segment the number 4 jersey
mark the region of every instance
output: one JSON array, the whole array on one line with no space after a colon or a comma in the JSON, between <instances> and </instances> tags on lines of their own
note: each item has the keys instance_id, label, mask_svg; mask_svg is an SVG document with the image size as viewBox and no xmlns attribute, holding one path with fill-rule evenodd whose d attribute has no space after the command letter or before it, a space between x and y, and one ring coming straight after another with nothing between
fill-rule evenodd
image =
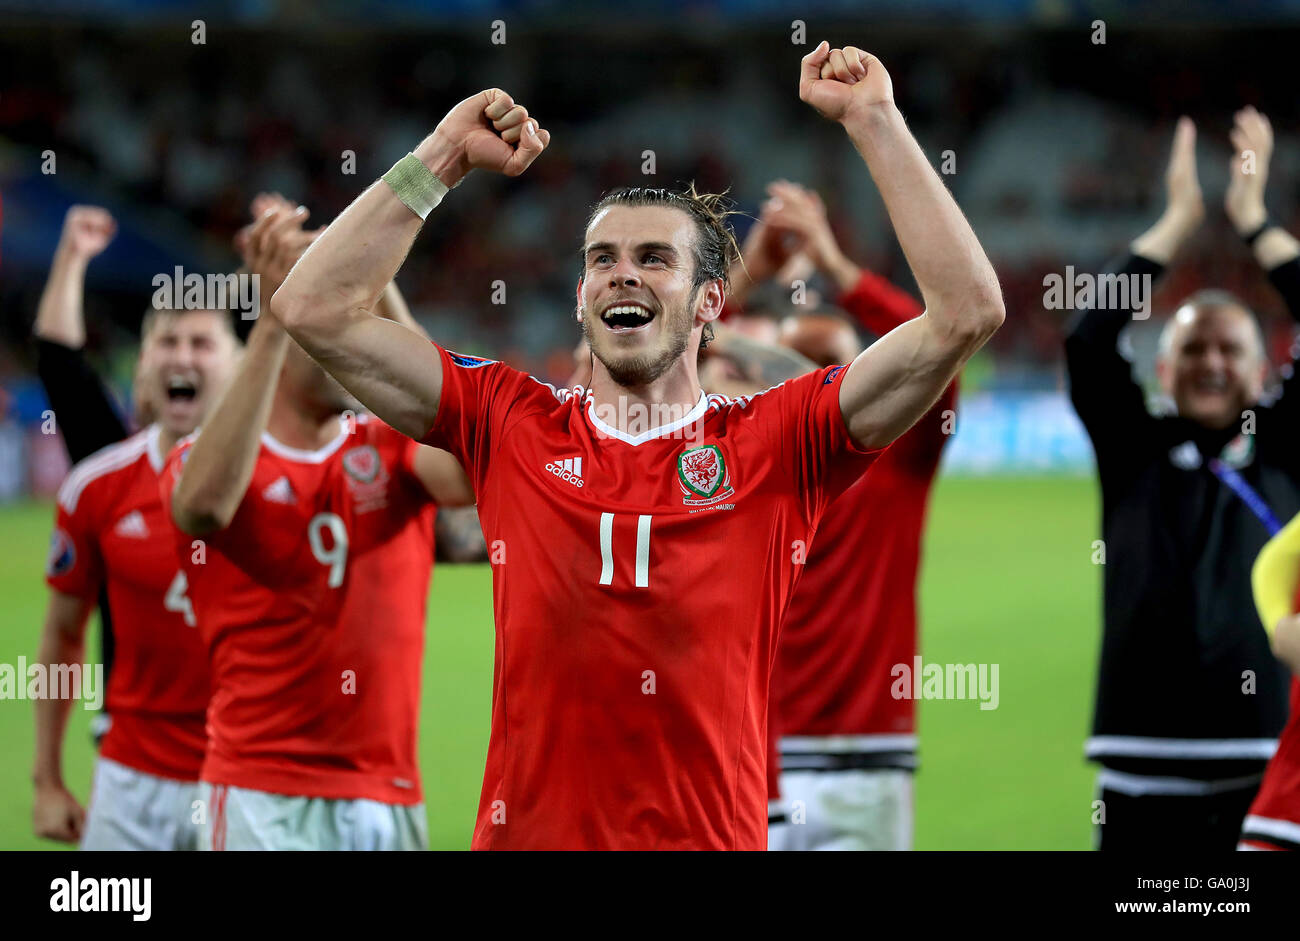
<instances>
[{"instance_id":1,"label":"number 4 jersey","mask_svg":"<svg viewBox=\"0 0 1300 941\"><path fill-rule=\"evenodd\" d=\"M198 781L205 746L204 717L209 695L207 659L175 553L175 529L159 495L159 475L163 468L159 426L154 425L85 459L73 468L59 489L56 524L47 565L47 583L58 592L93 600L103 584L107 586L108 602L114 618L117 652L105 703L113 722L100 747L103 756L144 773L186 781Z\"/></svg>"},{"instance_id":2,"label":"number 4 jersey","mask_svg":"<svg viewBox=\"0 0 1300 941\"><path fill-rule=\"evenodd\" d=\"M472 477L493 567L496 643L491 737L473 844L474 848L668 848L763 849L767 843L766 728L769 681L778 628L818 521L827 503L864 472L871 458L851 442L837 401L845 367L827 368L746 399L706 396L678 414L600 414L585 389L556 390L502 364L440 351L444 381L437 420L424 441L454 453Z\"/></svg>"},{"instance_id":3,"label":"number 4 jersey","mask_svg":"<svg viewBox=\"0 0 1300 941\"><path fill-rule=\"evenodd\" d=\"M414 804L421 800L416 754L420 683L427 595L433 560L433 504L411 468L417 444L373 418L340 419L340 436L317 452L289 448L265 433L248 490L229 527L198 540L184 535L177 545L212 668L212 698L208 713L209 745L201 776L203 781L281 794L332 799L368 799L393 804ZM162 485L169 496L193 441L188 439L170 454Z\"/></svg>"}]
</instances>

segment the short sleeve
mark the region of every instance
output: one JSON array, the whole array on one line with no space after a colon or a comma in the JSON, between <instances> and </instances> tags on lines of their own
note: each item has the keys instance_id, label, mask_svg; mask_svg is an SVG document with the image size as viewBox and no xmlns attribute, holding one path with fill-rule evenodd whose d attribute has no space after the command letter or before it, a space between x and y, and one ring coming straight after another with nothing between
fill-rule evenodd
<instances>
[{"instance_id":1,"label":"short sleeve","mask_svg":"<svg viewBox=\"0 0 1300 941\"><path fill-rule=\"evenodd\" d=\"M432 428L420 439L422 443L448 451L459 460L473 479L479 480L510 416L510 409L519 397L524 383L533 381L526 375L499 362L459 354L437 347L441 358L443 378L438 412Z\"/></svg>"},{"instance_id":2,"label":"short sleeve","mask_svg":"<svg viewBox=\"0 0 1300 941\"><path fill-rule=\"evenodd\" d=\"M848 366L828 366L787 382L762 395L776 397L776 408L762 410L773 415L764 422L768 435L802 500L806 519L815 525L828 505L860 477L884 449L864 450L850 437L839 402L840 387Z\"/></svg>"},{"instance_id":3,"label":"short sleeve","mask_svg":"<svg viewBox=\"0 0 1300 941\"><path fill-rule=\"evenodd\" d=\"M51 588L66 594L84 598L91 598L97 596L103 581L103 562L92 518L92 507L85 490L75 493L65 489L60 491L46 569L46 582Z\"/></svg>"}]
</instances>

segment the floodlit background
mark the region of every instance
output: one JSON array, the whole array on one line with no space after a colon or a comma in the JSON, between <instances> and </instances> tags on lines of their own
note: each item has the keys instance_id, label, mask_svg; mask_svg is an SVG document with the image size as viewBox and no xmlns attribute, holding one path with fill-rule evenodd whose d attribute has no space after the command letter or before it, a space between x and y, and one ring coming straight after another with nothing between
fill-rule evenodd
<instances>
[{"instance_id":1,"label":"floodlit background","mask_svg":"<svg viewBox=\"0 0 1300 941\"><path fill-rule=\"evenodd\" d=\"M1163 204L1162 172L1176 116L1194 117L1208 217L1202 233L1160 285L1152 323L1132 331L1139 376L1147 377L1157 321L1197 286L1229 287L1261 312L1275 362L1284 363L1294 332L1280 301L1221 215L1232 111L1250 102L1270 116L1279 136L1268 189L1272 215L1291 227L1300 177L1300 124L1292 72L1300 37L1300 4L1293 2L1128 4L1002 0L871 3L669 2L636 9L617 4L248 0L220 5L164 0L0 0L0 663L34 656L46 592L41 578L55 489L67 468L61 443L38 429L45 400L34 375L29 328L67 206L77 202L107 206L120 223L115 243L89 267L86 306L92 359L127 403L136 332L157 272L232 270L231 239L256 191L272 188L306 204L320 225L420 140L455 102L484 87L505 87L552 131L552 146L519 181L476 173L435 213L398 279L414 311L433 337L456 350L504 359L553 382L569 375L578 243L588 208L605 188L633 183L729 188L742 209L756 213L766 181L785 176L818 189L849 256L915 290L871 181L845 135L797 100L798 60L821 40L863 46L884 60L907 120L963 206L1001 276L1008 308L1007 324L966 372L957 427L934 498L922 577L922 652L928 661L1000 664L1000 708L981 712L976 701L920 703L917 848L1088 848L1092 772L1082 759L1099 638L1100 573L1090 560L1099 524L1090 448L1063 394L1061 342L1069 312L1044 309L1044 275L1096 270L1157 217ZM433 847L468 846L487 742L493 639L487 566L438 566L430 608L421 754ZM32 714L28 702L0 701L0 848L44 847L29 832ZM84 798L94 753L79 708L66 745L66 780ZM505 282L507 304L491 304L492 282ZM792 42L796 19L806 26L806 44ZM41 172L45 153L54 152L56 173Z\"/></svg>"}]
</instances>

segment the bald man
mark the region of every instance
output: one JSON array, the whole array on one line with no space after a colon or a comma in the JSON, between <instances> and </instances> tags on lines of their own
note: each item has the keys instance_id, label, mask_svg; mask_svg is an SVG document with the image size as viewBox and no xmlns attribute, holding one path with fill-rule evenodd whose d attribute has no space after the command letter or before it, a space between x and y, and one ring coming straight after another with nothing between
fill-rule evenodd
<instances>
[{"instance_id":1,"label":"bald man","mask_svg":"<svg viewBox=\"0 0 1300 941\"><path fill-rule=\"evenodd\" d=\"M1094 444L1101 488L1104 553L1104 628L1093 729L1085 754L1102 765L1092 814L1099 848L1119 850L1232 850L1286 717L1286 670L1274 659L1251 598L1251 563L1279 522L1300 511L1300 395L1289 378L1276 402L1261 402L1269 369L1255 316L1240 300L1221 290L1193 293L1178 307L1161 334L1155 372L1174 413L1153 415L1117 343L1134 313L1124 306L1083 310L1065 340L1072 401ZM1261 116L1249 109L1238 114L1232 140L1238 151L1225 203L1229 217L1292 310L1300 315L1300 243L1268 220L1262 198L1272 140ZM1158 223L1134 241L1118 277L1151 284L1200 224L1205 214L1196 172L1194 126L1185 118L1179 124L1166 176L1167 208ZM1244 173L1240 153L1254 149L1259 173Z\"/></svg>"},{"instance_id":2,"label":"bald man","mask_svg":"<svg viewBox=\"0 0 1300 941\"><path fill-rule=\"evenodd\" d=\"M1241 423L1243 413L1260 400L1269 371L1262 334L1255 316L1241 301L1226 291L1207 289L1188 297L1166 323L1160 335L1155 371L1165 394L1176 403L1178 414L1209 428L1224 428Z\"/></svg>"}]
</instances>

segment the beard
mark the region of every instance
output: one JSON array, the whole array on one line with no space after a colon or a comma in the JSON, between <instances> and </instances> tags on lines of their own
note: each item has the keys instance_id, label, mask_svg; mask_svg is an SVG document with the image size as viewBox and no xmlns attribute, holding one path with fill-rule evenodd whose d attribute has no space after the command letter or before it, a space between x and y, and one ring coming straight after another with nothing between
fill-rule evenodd
<instances>
[{"instance_id":1,"label":"beard","mask_svg":"<svg viewBox=\"0 0 1300 941\"><path fill-rule=\"evenodd\" d=\"M616 384L622 387L633 388L644 386L660 378L677 362L685 351L691 335L691 320L684 305L680 311L663 311L666 346L657 352L649 352L616 358L603 351L595 341L595 331L585 314L581 321L582 330L588 345L596 359L600 361Z\"/></svg>"}]
</instances>

